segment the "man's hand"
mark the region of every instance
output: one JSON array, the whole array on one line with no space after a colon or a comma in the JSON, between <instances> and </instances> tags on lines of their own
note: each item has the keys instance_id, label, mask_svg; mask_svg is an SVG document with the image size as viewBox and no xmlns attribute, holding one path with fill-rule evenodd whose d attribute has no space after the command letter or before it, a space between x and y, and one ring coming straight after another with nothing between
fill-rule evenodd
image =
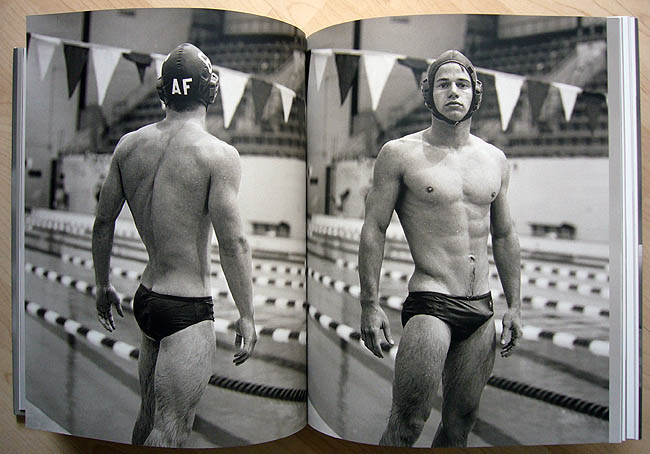
<instances>
[{"instance_id":1,"label":"man's hand","mask_svg":"<svg viewBox=\"0 0 650 454\"><path fill-rule=\"evenodd\" d=\"M236 365L240 365L246 361L251 355L257 341L257 336L253 319L239 318L235 327L236 334L235 339L235 347L239 349L234 356L233 363Z\"/></svg>"},{"instance_id":2,"label":"man's hand","mask_svg":"<svg viewBox=\"0 0 650 454\"><path fill-rule=\"evenodd\" d=\"M366 302L362 301L361 304L362 309L360 326L362 339L365 345L373 354L379 358L383 358L380 342L380 330L382 330L387 341L390 345L394 345L390 330L390 323L384 311L377 303L371 302Z\"/></svg>"},{"instance_id":3,"label":"man's hand","mask_svg":"<svg viewBox=\"0 0 650 454\"><path fill-rule=\"evenodd\" d=\"M501 351L500 353L502 357L507 357L511 355L514 348L518 346L518 341L523 335L520 318L520 314L519 310L514 310L510 309L504 314L502 322L503 328L500 341L501 345Z\"/></svg>"},{"instance_id":4,"label":"man's hand","mask_svg":"<svg viewBox=\"0 0 650 454\"><path fill-rule=\"evenodd\" d=\"M112 306L115 306L117 312L121 317L125 317L120 302L120 298L112 285L106 286L96 286L96 306L98 319L104 328L110 332L115 331L115 324L112 312Z\"/></svg>"}]
</instances>

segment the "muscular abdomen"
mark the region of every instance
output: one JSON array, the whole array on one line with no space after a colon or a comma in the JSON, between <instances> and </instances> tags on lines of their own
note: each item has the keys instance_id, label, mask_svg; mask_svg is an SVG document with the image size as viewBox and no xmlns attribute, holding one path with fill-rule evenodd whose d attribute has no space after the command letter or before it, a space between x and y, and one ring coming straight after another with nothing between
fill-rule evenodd
<instances>
[{"instance_id":1,"label":"muscular abdomen","mask_svg":"<svg viewBox=\"0 0 650 454\"><path fill-rule=\"evenodd\" d=\"M476 206L460 198L454 201L447 201L434 207L425 201L418 200L407 193L399 202L397 212L404 230L415 266L415 271L409 283L409 291L435 291L451 295L468 296L484 294L489 290L488 277L487 241L489 230L488 205Z\"/></svg>"}]
</instances>

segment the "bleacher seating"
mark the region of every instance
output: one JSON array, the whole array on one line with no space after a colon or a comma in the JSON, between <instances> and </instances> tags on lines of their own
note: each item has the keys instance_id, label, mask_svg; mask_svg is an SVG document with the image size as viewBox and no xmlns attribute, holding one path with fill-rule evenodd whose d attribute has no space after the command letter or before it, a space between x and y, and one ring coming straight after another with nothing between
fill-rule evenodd
<instances>
[{"instance_id":1,"label":"bleacher seating","mask_svg":"<svg viewBox=\"0 0 650 454\"><path fill-rule=\"evenodd\" d=\"M535 125L530 118L527 89L525 84L506 133L501 131L499 110L493 78L489 76L483 76L484 95L481 109L473 116L472 133L500 147L508 156L583 156L602 157L608 154L607 106L605 102L590 105L581 95L577 99L571 120L566 123L561 112L549 118L543 118ZM542 80L574 54L578 43L605 39L607 30L602 23L593 23L574 29L504 40L485 38L485 32L480 40L472 41L464 52L477 67L539 78ZM426 128L430 125L430 113L422 105L378 136L377 150L387 141ZM582 87L585 91L606 92L607 88L606 69L599 72ZM587 109L598 109L595 125L590 122ZM471 34L471 21L467 26Z\"/></svg>"}]
</instances>

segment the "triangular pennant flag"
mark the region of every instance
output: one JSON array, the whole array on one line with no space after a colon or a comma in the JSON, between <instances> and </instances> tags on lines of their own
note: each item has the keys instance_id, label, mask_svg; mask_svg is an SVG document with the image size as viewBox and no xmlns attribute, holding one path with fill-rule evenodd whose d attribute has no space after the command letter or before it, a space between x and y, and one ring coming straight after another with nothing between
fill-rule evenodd
<instances>
[{"instance_id":1,"label":"triangular pennant flag","mask_svg":"<svg viewBox=\"0 0 650 454\"><path fill-rule=\"evenodd\" d=\"M582 89L578 87L570 85L558 83L552 84L559 90L561 101L563 107L565 119L566 122L569 122L572 116L578 94L582 92Z\"/></svg>"},{"instance_id":2,"label":"triangular pennant flag","mask_svg":"<svg viewBox=\"0 0 650 454\"><path fill-rule=\"evenodd\" d=\"M314 62L314 69L316 80L316 84L317 90L319 90L322 82L328 59L331 54L331 51L319 51L313 50L311 53L311 58Z\"/></svg>"},{"instance_id":3,"label":"triangular pennant flag","mask_svg":"<svg viewBox=\"0 0 650 454\"><path fill-rule=\"evenodd\" d=\"M89 49L84 47L81 47L64 43L64 51L66 66L68 89L68 96L71 97L77 85L81 78L82 73L88 59Z\"/></svg>"},{"instance_id":4,"label":"triangular pennant flag","mask_svg":"<svg viewBox=\"0 0 650 454\"><path fill-rule=\"evenodd\" d=\"M521 88L526 77L517 75L497 72L494 71L495 85L501 120L502 130L506 132L515 107L519 99Z\"/></svg>"},{"instance_id":5,"label":"triangular pennant flag","mask_svg":"<svg viewBox=\"0 0 650 454\"><path fill-rule=\"evenodd\" d=\"M422 78L422 74L428 70L428 64L425 60L409 57L398 59L398 63L411 69L414 76L417 88L419 89Z\"/></svg>"},{"instance_id":6,"label":"triangular pennant flag","mask_svg":"<svg viewBox=\"0 0 650 454\"><path fill-rule=\"evenodd\" d=\"M151 56L147 54L138 53L134 52L127 53L123 53L124 58L136 64L141 84L144 82L144 74L147 67L151 64L153 60Z\"/></svg>"},{"instance_id":7,"label":"triangular pennant flag","mask_svg":"<svg viewBox=\"0 0 650 454\"><path fill-rule=\"evenodd\" d=\"M232 119L242 97L247 83L251 75L225 68L217 67L220 81L220 88L219 92L222 100L222 105L224 120L224 127L229 128Z\"/></svg>"},{"instance_id":8,"label":"triangular pennant flag","mask_svg":"<svg viewBox=\"0 0 650 454\"><path fill-rule=\"evenodd\" d=\"M44 37L38 36L33 36L37 50L39 67L41 80L44 78L49 68L55 48L61 44L61 40L57 38Z\"/></svg>"},{"instance_id":9,"label":"triangular pennant flag","mask_svg":"<svg viewBox=\"0 0 650 454\"><path fill-rule=\"evenodd\" d=\"M153 60L155 72L156 72L156 78L160 78L162 74L162 66L166 57L162 56L155 56Z\"/></svg>"},{"instance_id":10,"label":"triangular pennant flag","mask_svg":"<svg viewBox=\"0 0 650 454\"><path fill-rule=\"evenodd\" d=\"M599 117L602 103L605 99L604 95L600 94L601 93L584 92L580 98L583 99L586 106L586 112L588 119L589 128L593 133L598 127Z\"/></svg>"},{"instance_id":11,"label":"triangular pennant flag","mask_svg":"<svg viewBox=\"0 0 650 454\"><path fill-rule=\"evenodd\" d=\"M395 54L376 54L364 54L363 57L364 66L367 78L371 98L372 110L376 110L384 88L388 78L391 72L397 57Z\"/></svg>"},{"instance_id":12,"label":"triangular pennant flag","mask_svg":"<svg viewBox=\"0 0 650 454\"><path fill-rule=\"evenodd\" d=\"M358 55L345 54L335 53L335 59L337 70L339 83L340 99L340 103L343 104L354 81L358 68L360 56Z\"/></svg>"},{"instance_id":13,"label":"triangular pennant flag","mask_svg":"<svg viewBox=\"0 0 650 454\"><path fill-rule=\"evenodd\" d=\"M122 49L98 47L91 47L91 53L97 87L98 105L102 105L109 84L112 78L115 69L118 63L122 53Z\"/></svg>"},{"instance_id":14,"label":"triangular pennant flag","mask_svg":"<svg viewBox=\"0 0 650 454\"><path fill-rule=\"evenodd\" d=\"M279 89L281 97L283 109L284 116L284 120L285 124L288 121L290 114L293 101L296 95L294 91L284 86L278 84L274 84L277 89Z\"/></svg>"},{"instance_id":15,"label":"triangular pennant flag","mask_svg":"<svg viewBox=\"0 0 650 454\"><path fill-rule=\"evenodd\" d=\"M548 83L544 82L529 80L527 85L528 91L528 97L531 110L531 116L534 123L538 121L542 108L548 94L550 86Z\"/></svg>"},{"instance_id":16,"label":"triangular pennant flag","mask_svg":"<svg viewBox=\"0 0 650 454\"><path fill-rule=\"evenodd\" d=\"M272 85L262 80L252 78L252 84L253 100L256 122L259 122L261 120L266 104L271 92Z\"/></svg>"},{"instance_id":17,"label":"triangular pennant flag","mask_svg":"<svg viewBox=\"0 0 650 454\"><path fill-rule=\"evenodd\" d=\"M297 74L304 70L304 67L305 51L299 50L294 50L293 53L293 60L292 58L294 72Z\"/></svg>"}]
</instances>

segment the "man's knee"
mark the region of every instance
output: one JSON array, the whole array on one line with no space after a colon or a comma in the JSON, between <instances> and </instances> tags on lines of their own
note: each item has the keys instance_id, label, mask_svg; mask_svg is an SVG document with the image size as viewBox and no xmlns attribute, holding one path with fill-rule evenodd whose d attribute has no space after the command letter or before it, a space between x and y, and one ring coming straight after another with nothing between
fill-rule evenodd
<instances>
[{"instance_id":1,"label":"man's knee","mask_svg":"<svg viewBox=\"0 0 650 454\"><path fill-rule=\"evenodd\" d=\"M427 420L426 416L412 412L398 412L391 413L384 438L382 440L382 444L397 446L412 446L420 435Z\"/></svg>"},{"instance_id":2,"label":"man's knee","mask_svg":"<svg viewBox=\"0 0 650 454\"><path fill-rule=\"evenodd\" d=\"M479 402L463 403L458 402L457 405L445 406L442 413L442 426L447 435L451 439L465 439L471 431L478 416L479 406Z\"/></svg>"}]
</instances>

